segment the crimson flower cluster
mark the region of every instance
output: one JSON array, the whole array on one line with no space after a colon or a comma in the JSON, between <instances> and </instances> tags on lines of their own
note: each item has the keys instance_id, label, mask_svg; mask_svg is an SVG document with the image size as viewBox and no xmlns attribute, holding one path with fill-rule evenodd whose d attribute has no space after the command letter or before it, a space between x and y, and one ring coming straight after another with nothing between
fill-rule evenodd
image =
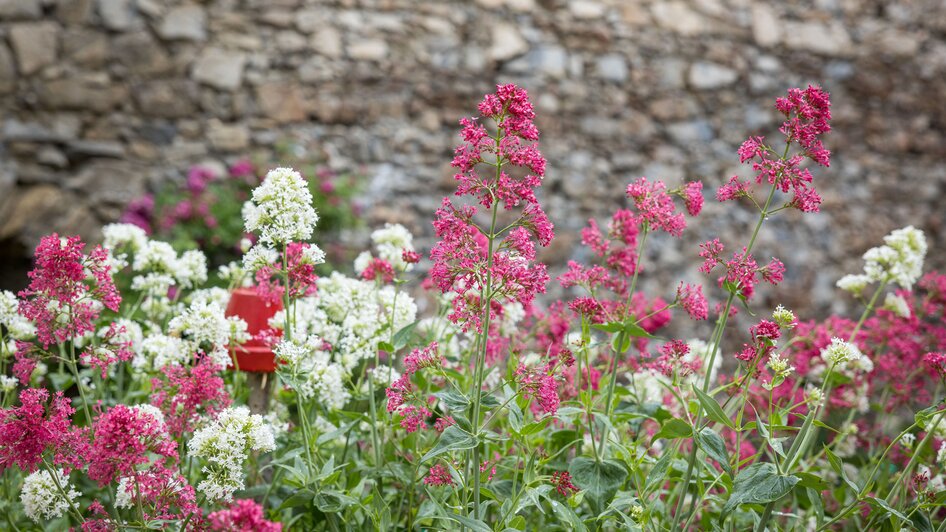
<instances>
[{"instance_id":1,"label":"crimson flower cluster","mask_svg":"<svg viewBox=\"0 0 946 532\"><path fill-rule=\"evenodd\" d=\"M765 138L760 136L749 137L738 150L741 163L751 162L756 183L760 184L764 181L775 186L784 193L792 192L792 199L785 205L806 212L818 212L822 199L811 185L813 179L809 170L801 165L807 158L826 168L830 163L830 153L823 145L821 136L830 131L831 105L829 95L819 87L810 85L805 89L791 88L786 97L777 98L775 106L786 118L779 130L785 137L786 148L784 154L777 154L766 142ZM718 190L717 197L721 202L750 195L751 183L734 175L728 183ZM788 149L793 143L800 148L800 153L789 156Z\"/></svg>"},{"instance_id":2,"label":"crimson flower cluster","mask_svg":"<svg viewBox=\"0 0 946 532\"><path fill-rule=\"evenodd\" d=\"M316 281L318 277L315 271L315 264L304 256L307 250L311 245L306 243L292 242L287 245L286 254L288 273L288 288L290 298L295 299L312 295L317 291ZM281 301L287 288L283 277L285 273L274 265L270 264L262 267L254 273L257 285L256 290L259 295L271 303L275 304Z\"/></svg>"},{"instance_id":3,"label":"crimson flower cluster","mask_svg":"<svg viewBox=\"0 0 946 532\"><path fill-rule=\"evenodd\" d=\"M112 280L107 252L100 246L96 246L88 256L83 255L84 244L79 236L63 238L55 233L42 238L35 251L35 268L27 274L31 280L27 288L18 294L20 298L19 313L37 325L37 338L44 349L52 344L61 343L94 330L94 323L101 313L100 304L116 313L119 309L121 298ZM88 282L86 271L90 272L92 283Z\"/></svg>"},{"instance_id":4,"label":"crimson flower cluster","mask_svg":"<svg viewBox=\"0 0 946 532\"><path fill-rule=\"evenodd\" d=\"M53 464L64 467L68 470L82 467L87 451L87 430L72 426L71 416L75 411L69 398L64 397L60 390L51 398L48 390L41 388L29 388L21 391L19 395L21 406L0 411L0 473L14 465L24 471L34 471L43 461L47 452L51 454Z\"/></svg>"},{"instance_id":5,"label":"crimson flower cluster","mask_svg":"<svg viewBox=\"0 0 946 532\"><path fill-rule=\"evenodd\" d=\"M485 96L479 107L481 118L491 121L497 130L493 137L479 119L461 119L463 144L456 149L452 165L458 168L456 196L470 196L487 211L495 211L500 203L508 210L522 206L518 218L505 230L490 235L478 227L474 219L478 212L476 205L457 206L445 197L433 225L440 240L431 251L432 266L430 275L435 285L443 292L457 292L450 319L465 329L482 330L482 318L486 309L481 297L487 286L487 272L492 281L490 298L517 301L528 308L537 293L544 293L549 277L544 264L536 262L535 242L546 247L554 236L552 225L535 197L535 189L541 185L546 163L537 147L538 131L532 121L535 115L526 90L510 84L497 86L496 92ZM492 249L488 241L501 238L499 245ZM526 175L517 177L507 171L513 168ZM482 175L478 169L485 166L490 171Z\"/></svg>"},{"instance_id":6,"label":"crimson flower cluster","mask_svg":"<svg viewBox=\"0 0 946 532\"><path fill-rule=\"evenodd\" d=\"M222 532L239 530L263 532L280 532L282 528L281 524L272 522L265 519L262 507L252 499L242 499L234 501L230 508L211 513L209 519L210 530L217 532Z\"/></svg>"},{"instance_id":7,"label":"crimson flower cluster","mask_svg":"<svg viewBox=\"0 0 946 532\"><path fill-rule=\"evenodd\" d=\"M409 433L417 431L432 414L428 407L429 402L418 396L416 387L411 381L411 376L420 370L425 368L440 367L443 363L443 359L438 352L438 344L434 342L424 348L414 350L404 359L404 366L405 372L386 389L387 403L387 412L402 415L401 426ZM446 428L446 425L441 424L442 428L437 429Z\"/></svg>"},{"instance_id":8,"label":"crimson flower cluster","mask_svg":"<svg viewBox=\"0 0 946 532\"><path fill-rule=\"evenodd\" d=\"M744 246L741 251L734 252L731 259L725 260L722 255L725 248L718 238L700 244L701 249L699 256L703 258L705 262L698 268L702 272L708 274L718 265L723 264L726 272L718 278L718 284L721 288L728 284L728 289L734 291L748 299L754 294L756 286L760 279L773 285L779 284L784 278L785 268L783 263L774 257L764 266L760 266Z\"/></svg>"},{"instance_id":9,"label":"crimson flower cluster","mask_svg":"<svg viewBox=\"0 0 946 532\"><path fill-rule=\"evenodd\" d=\"M178 366L170 365L164 368L162 378L152 378L152 387L151 404L164 412L168 432L177 437L192 431L203 415L214 417L231 404L231 399L225 388L225 384L210 356L200 356L195 364L190 366Z\"/></svg>"}]
</instances>

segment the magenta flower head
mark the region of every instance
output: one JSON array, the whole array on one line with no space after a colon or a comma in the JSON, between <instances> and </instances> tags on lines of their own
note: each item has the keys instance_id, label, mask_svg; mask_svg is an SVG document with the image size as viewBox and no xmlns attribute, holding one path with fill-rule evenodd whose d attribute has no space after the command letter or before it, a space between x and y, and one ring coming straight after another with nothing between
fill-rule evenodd
<instances>
[{"instance_id":1,"label":"magenta flower head","mask_svg":"<svg viewBox=\"0 0 946 532\"><path fill-rule=\"evenodd\" d=\"M813 179L810 171L802 166L806 159L825 167L830 165L830 152L824 148L821 137L830 130L831 104L828 93L819 87L810 85L805 89L793 88L789 90L786 97L777 98L775 106L786 118L779 130L785 137L784 148L775 149L761 136L750 136L737 151L741 163L751 163L756 183L760 184L764 181L785 193L791 193L792 197L783 205L804 212L818 212L822 199L811 185ZM751 180L744 181L735 176L718 190L717 197L721 202L750 196ZM793 153L791 147L796 145L797 151Z\"/></svg>"},{"instance_id":2,"label":"magenta flower head","mask_svg":"<svg viewBox=\"0 0 946 532\"><path fill-rule=\"evenodd\" d=\"M34 471L48 454L53 464L67 466L68 470L81 467L84 463L88 447L86 436L86 430L77 428L72 425L71 417L74 412L69 399L63 396L61 391L51 398L49 392L42 388L30 388L20 391L21 406L0 410L0 473L14 465L25 471Z\"/></svg>"},{"instance_id":3,"label":"magenta flower head","mask_svg":"<svg viewBox=\"0 0 946 532\"><path fill-rule=\"evenodd\" d=\"M31 281L29 286L18 294L20 298L19 310L22 315L36 324L38 341L46 348L51 344L60 343L94 330L94 324L101 312L99 304L113 311L118 311L121 299L112 279L107 252L98 245L87 257L83 255L84 244L79 236L60 238L58 234L54 233L43 238L35 251L35 268L28 274Z\"/></svg>"},{"instance_id":4,"label":"magenta flower head","mask_svg":"<svg viewBox=\"0 0 946 532\"><path fill-rule=\"evenodd\" d=\"M468 196L488 211L495 211L500 204L507 210L521 207L515 221L503 229L497 229L495 212L490 213L492 227L480 228L475 221L478 209L475 205L455 205L446 197L437 213L434 226L440 241L431 251L431 280L443 292L455 292L460 296L453 299L454 311L449 318L467 329L481 330L486 303L480 296L485 290L488 276L493 300L517 301L525 306L530 305L537 293L543 293L549 278L544 264L535 262L535 242L546 247L553 237L553 226L539 204L534 192L541 184L546 165L536 143L539 133L532 121L535 115L526 91L514 85L498 85L495 93L487 95L479 105L481 117L461 119L463 144L457 147L452 165L457 168L457 196Z\"/></svg>"}]
</instances>

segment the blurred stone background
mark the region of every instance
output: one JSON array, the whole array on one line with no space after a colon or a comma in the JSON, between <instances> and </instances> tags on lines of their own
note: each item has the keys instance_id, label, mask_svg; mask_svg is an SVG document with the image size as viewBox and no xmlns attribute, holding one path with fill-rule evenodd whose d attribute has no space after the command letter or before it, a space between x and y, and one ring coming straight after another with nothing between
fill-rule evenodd
<instances>
[{"instance_id":1,"label":"blurred stone background","mask_svg":"<svg viewBox=\"0 0 946 532\"><path fill-rule=\"evenodd\" d=\"M822 0L785 2L777 0L491 0L461 1L379 0L0 0L0 280L6 289L23 286L32 246L47 232L78 233L94 241L102 224L116 219L128 201L164 180L181 179L191 163L224 162L271 150L286 137L331 155L330 166L341 171L363 169L366 181L362 200L369 225L401 221L415 232L424 251L432 244L431 214L454 186L450 164L460 117L475 113L475 103L499 81L523 84L536 102L542 149L550 164L541 196L559 235L544 257L557 275L568 258L581 258L578 231L592 215L601 219L624 203L624 185L642 175L675 183L700 178L707 186L708 209L681 241L655 237L645 264L646 290L671 298L678 277L710 283L697 273L697 243L717 235L731 246L745 244L755 216L745 205L719 204L711 196L730 175L751 170L739 165L735 150L749 133L778 137L774 99L790 87L820 82L833 96L835 121L825 144L835 153L831 168L815 170L817 188L825 199L820 215L778 214L762 232L757 257L779 256L789 269L784 286L764 294L764 303L782 302L809 317L846 309L849 303L832 289L838 276L861 269L860 255L891 230L911 223L925 230L931 247L926 269L946 269L946 7L941 0Z\"/></svg>"}]
</instances>

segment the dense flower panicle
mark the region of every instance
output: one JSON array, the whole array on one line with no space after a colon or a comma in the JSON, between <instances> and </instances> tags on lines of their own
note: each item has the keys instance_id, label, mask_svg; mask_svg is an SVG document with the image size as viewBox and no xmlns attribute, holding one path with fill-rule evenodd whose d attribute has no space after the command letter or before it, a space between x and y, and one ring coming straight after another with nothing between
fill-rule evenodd
<instances>
[{"instance_id":1,"label":"dense flower panicle","mask_svg":"<svg viewBox=\"0 0 946 532\"><path fill-rule=\"evenodd\" d=\"M830 152L823 147L820 136L830 131L831 105L829 94L819 87L810 85L805 89L793 88L788 90L787 97L776 98L776 108L789 119L781 126L780 131L791 141L795 141L805 149L806 155L822 166L830 166Z\"/></svg>"},{"instance_id":2,"label":"dense flower panicle","mask_svg":"<svg viewBox=\"0 0 946 532\"><path fill-rule=\"evenodd\" d=\"M27 476L24 481L20 497L26 515L36 523L60 517L68 511L70 507L80 495L69 481L67 476L62 470L54 470L56 477L55 481L47 470L38 470Z\"/></svg>"},{"instance_id":3,"label":"dense flower panicle","mask_svg":"<svg viewBox=\"0 0 946 532\"><path fill-rule=\"evenodd\" d=\"M289 388L294 390L303 400L315 400L327 410L338 410L343 408L351 396L346 387L348 373L341 364L334 362L324 340L316 335L310 335L301 341L282 340L275 347L274 352L276 359L280 364L279 372Z\"/></svg>"},{"instance_id":4,"label":"dense flower panicle","mask_svg":"<svg viewBox=\"0 0 946 532\"><path fill-rule=\"evenodd\" d=\"M486 96L479 106L482 117L495 121L498 133L494 138L478 120L465 119L461 121L464 144L457 148L452 165L460 170L455 177L458 182L457 195L471 195L487 210L498 209L497 202L509 209L522 205L522 211L510 231L490 255L487 238L477 227L473 219L477 211L475 206L455 206L445 197L433 224L440 240L431 251L432 266L430 276L443 293L452 292L459 295L453 299L454 310L450 316L451 320L462 325L464 331L471 329L481 330L483 317L488 310L479 296L485 289L484 271L489 264L495 298L513 300L528 306L537 293L543 293L549 279L544 264L534 263L535 251L530 236L542 246L547 246L553 237L553 226L539 205L533 189L541 185L545 169L545 161L534 142L539 135L532 121L535 115L525 90L512 85L498 85L495 93ZM508 172L509 167L519 167L527 174L519 179ZM492 168L482 177L475 168L482 163L488 163ZM489 235L498 239L501 235Z\"/></svg>"},{"instance_id":5,"label":"dense flower panicle","mask_svg":"<svg viewBox=\"0 0 946 532\"><path fill-rule=\"evenodd\" d=\"M288 285L289 297L295 299L312 295L317 291L316 282L318 277L314 270L316 266L325 262L324 252L317 246L313 244L294 242L287 245L286 250L286 267L288 271ZM254 277L257 283L256 291L262 297L268 301L275 303L281 300L287 289L284 282L283 264L264 264L256 270Z\"/></svg>"},{"instance_id":6,"label":"dense flower panicle","mask_svg":"<svg viewBox=\"0 0 946 532\"><path fill-rule=\"evenodd\" d=\"M21 391L19 395L21 406L0 410L0 472L14 465L25 471L34 471L43 460L46 452L49 451L53 464L65 466L67 471L84 466L88 450L87 431L73 426L70 418L74 412L70 401L60 390L51 399L48 390L41 388L29 388Z\"/></svg>"},{"instance_id":7,"label":"dense flower panicle","mask_svg":"<svg viewBox=\"0 0 946 532\"><path fill-rule=\"evenodd\" d=\"M704 199L702 193L703 183L699 181L695 181L686 184L683 188L681 194L685 201L686 208L690 216L698 216L702 210L704 202Z\"/></svg>"},{"instance_id":8,"label":"dense flower panicle","mask_svg":"<svg viewBox=\"0 0 946 532\"><path fill-rule=\"evenodd\" d=\"M373 258L361 269L360 276L363 280L370 281L378 281L384 284L393 282L396 274L391 264L383 259L379 258Z\"/></svg>"},{"instance_id":9,"label":"dense flower panicle","mask_svg":"<svg viewBox=\"0 0 946 532\"><path fill-rule=\"evenodd\" d=\"M946 380L946 354L937 352L931 352L924 356L924 361L933 373L934 372L941 379Z\"/></svg>"},{"instance_id":10,"label":"dense flower panicle","mask_svg":"<svg viewBox=\"0 0 946 532\"><path fill-rule=\"evenodd\" d=\"M134 476L139 465L151 464L151 456L161 457L157 463L174 466L178 460L177 444L170 436L164 421L147 409L118 404L99 416L94 425L95 435L90 449L88 473L89 477L104 486L122 477Z\"/></svg>"},{"instance_id":11,"label":"dense flower panicle","mask_svg":"<svg viewBox=\"0 0 946 532\"><path fill-rule=\"evenodd\" d=\"M243 206L243 216L247 233L258 233L260 238L259 244L272 248L284 246L292 242L302 242L309 239L319 218L312 204L312 197L305 179L295 170L288 168L277 168L268 172L263 182L252 192L252 199Z\"/></svg>"},{"instance_id":12,"label":"dense flower panicle","mask_svg":"<svg viewBox=\"0 0 946 532\"><path fill-rule=\"evenodd\" d=\"M411 375L424 368L438 368L442 366L443 362L443 358L439 355L437 342L433 342L422 349L416 349L406 356L404 360L404 366L406 374Z\"/></svg>"},{"instance_id":13,"label":"dense flower panicle","mask_svg":"<svg viewBox=\"0 0 946 532\"><path fill-rule=\"evenodd\" d=\"M213 417L230 405L231 399L225 388L225 383L218 373L219 369L209 357L201 355L193 366L170 365L163 368L162 377L152 378L152 393L150 399L151 404L159 408L164 414L169 432L177 438L192 431L203 416Z\"/></svg>"},{"instance_id":14,"label":"dense flower panicle","mask_svg":"<svg viewBox=\"0 0 946 532\"><path fill-rule=\"evenodd\" d=\"M211 513L208 518L210 529L215 532L248 532L252 531L261 532L279 532L283 529L281 524L272 522L265 519L263 509L259 504L250 499L241 499L236 501L228 508Z\"/></svg>"},{"instance_id":15,"label":"dense flower panicle","mask_svg":"<svg viewBox=\"0 0 946 532\"><path fill-rule=\"evenodd\" d=\"M223 500L231 501L233 492L244 487L243 465L251 451L269 452L275 449L275 441L272 428L264 422L262 416L250 413L247 407L236 407L224 410L212 422L196 431L188 444L189 455L198 458L202 458L205 465L202 470L206 475L197 488L211 501Z\"/></svg>"},{"instance_id":16,"label":"dense flower panicle","mask_svg":"<svg viewBox=\"0 0 946 532\"><path fill-rule=\"evenodd\" d=\"M702 273L709 274L717 265L721 263L720 256L725 248L718 238L703 243L699 246L701 250L699 256L705 260L699 269Z\"/></svg>"},{"instance_id":17,"label":"dense flower panicle","mask_svg":"<svg viewBox=\"0 0 946 532\"><path fill-rule=\"evenodd\" d=\"M556 415L560 402L558 391L558 381L553 371L555 364L551 362L547 365L533 368L520 364L516 371L516 378L524 397L535 399L539 410L545 414Z\"/></svg>"},{"instance_id":18,"label":"dense flower panicle","mask_svg":"<svg viewBox=\"0 0 946 532\"><path fill-rule=\"evenodd\" d=\"M449 470L441 464L436 464L430 468L428 474L424 479L424 484L431 486L453 486L454 482Z\"/></svg>"},{"instance_id":19,"label":"dense flower panicle","mask_svg":"<svg viewBox=\"0 0 946 532\"><path fill-rule=\"evenodd\" d=\"M665 184L659 180L650 184L644 176L637 181L628 185L626 191L627 197L633 200L635 205L643 220L654 230L662 230L676 237L681 235L686 226L686 222L683 214L675 212L675 208L672 198L668 195Z\"/></svg>"},{"instance_id":20,"label":"dense flower panicle","mask_svg":"<svg viewBox=\"0 0 946 532\"><path fill-rule=\"evenodd\" d=\"M692 285L681 282L677 289L677 298L684 309L693 320L705 320L708 316L708 304L703 294L701 285Z\"/></svg>"},{"instance_id":21,"label":"dense flower panicle","mask_svg":"<svg viewBox=\"0 0 946 532\"><path fill-rule=\"evenodd\" d=\"M196 503L196 493L194 489L175 467L168 468L161 464L155 464L147 469L136 472L134 477L122 477L116 490L115 508L130 508L137 507L140 501L146 519L169 520L186 519L190 514L202 512Z\"/></svg>"},{"instance_id":22,"label":"dense flower panicle","mask_svg":"<svg viewBox=\"0 0 946 532\"><path fill-rule=\"evenodd\" d=\"M94 330L94 323L101 313L100 305L113 311L118 311L121 300L111 276L111 267L107 252L97 246L86 258L82 252L84 245L79 236L61 238L54 233L43 238L35 251L35 268L28 273L31 282L26 289L20 292L20 313L37 326L37 338L45 349L51 344L63 342ZM93 282L87 284L87 271Z\"/></svg>"},{"instance_id":23,"label":"dense flower panicle","mask_svg":"<svg viewBox=\"0 0 946 532\"><path fill-rule=\"evenodd\" d=\"M80 360L85 364L99 370L102 379L106 378L109 367L117 363L130 361L134 357L133 342L125 337L126 326L113 323L103 332L101 344L88 346L80 355Z\"/></svg>"},{"instance_id":24,"label":"dense flower panicle","mask_svg":"<svg viewBox=\"0 0 946 532\"><path fill-rule=\"evenodd\" d=\"M557 471L551 474L550 482L555 488L560 495L566 498L579 491L579 488L574 485L569 472L565 471Z\"/></svg>"},{"instance_id":25,"label":"dense flower panicle","mask_svg":"<svg viewBox=\"0 0 946 532\"><path fill-rule=\"evenodd\" d=\"M863 274L847 275L837 282L837 287L859 296L867 285L876 282L892 282L907 290L911 290L914 284L921 277L923 264L928 248L924 233L911 225L894 231L884 237L885 245L869 249L863 256L865 263Z\"/></svg>"}]
</instances>

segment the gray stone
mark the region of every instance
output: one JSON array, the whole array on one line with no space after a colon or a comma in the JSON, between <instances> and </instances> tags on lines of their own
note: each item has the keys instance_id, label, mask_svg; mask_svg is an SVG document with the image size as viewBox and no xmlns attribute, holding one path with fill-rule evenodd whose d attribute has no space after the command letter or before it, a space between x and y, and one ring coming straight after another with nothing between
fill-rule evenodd
<instances>
[{"instance_id":1,"label":"gray stone","mask_svg":"<svg viewBox=\"0 0 946 532\"><path fill-rule=\"evenodd\" d=\"M691 65L688 75L688 83L694 88L700 90L709 90L721 88L733 84L738 78L738 73L728 67L715 63L704 61L699 61Z\"/></svg>"},{"instance_id":2,"label":"gray stone","mask_svg":"<svg viewBox=\"0 0 946 532\"><path fill-rule=\"evenodd\" d=\"M85 23L89 18L92 12L93 0L59 0L56 5L55 16L62 24L71 25L76 25Z\"/></svg>"},{"instance_id":3,"label":"gray stone","mask_svg":"<svg viewBox=\"0 0 946 532\"><path fill-rule=\"evenodd\" d=\"M38 92L40 101L45 105L53 109L74 110L90 110L98 112L103 112L111 110L120 102L126 100L128 93L127 87L120 85L109 85L108 80L103 80L95 77L82 76L78 77L58 79L48 82L40 86Z\"/></svg>"},{"instance_id":4,"label":"gray stone","mask_svg":"<svg viewBox=\"0 0 946 532\"><path fill-rule=\"evenodd\" d=\"M308 46L308 41L304 36L294 31L288 30L277 32L276 39L277 49L286 52L295 52L305 50Z\"/></svg>"},{"instance_id":5,"label":"gray stone","mask_svg":"<svg viewBox=\"0 0 946 532\"><path fill-rule=\"evenodd\" d=\"M167 40L178 40L203 41L207 39L206 26L207 22L205 10L199 5L184 5L173 9L166 14L157 30L160 37Z\"/></svg>"},{"instance_id":6,"label":"gray stone","mask_svg":"<svg viewBox=\"0 0 946 532\"><path fill-rule=\"evenodd\" d=\"M530 52L530 63L534 68L543 73L554 78L560 78L565 76L567 71L567 53L562 47L554 46L541 46Z\"/></svg>"},{"instance_id":7,"label":"gray stone","mask_svg":"<svg viewBox=\"0 0 946 532\"><path fill-rule=\"evenodd\" d=\"M692 36L707 32L710 28L709 22L699 13L691 8L690 3L679 1L671 1L667 2L656 2L652 4L651 10L653 17L659 26L670 30L681 35Z\"/></svg>"},{"instance_id":8,"label":"gray stone","mask_svg":"<svg viewBox=\"0 0 946 532\"><path fill-rule=\"evenodd\" d=\"M316 31L312 36L310 40L310 44L315 53L334 59L342 56L343 52L341 35L335 28L329 27L325 27Z\"/></svg>"},{"instance_id":9,"label":"gray stone","mask_svg":"<svg viewBox=\"0 0 946 532\"><path fill-rule=\"evenodd\" d=\"M384 59L388 53L388 45L383 39L359 39L354 42L349 44L348 49L348 53L351 58L357 60L371 60L376 61Z\"/></svg>"},{"instance_id":10,"label":"gray stone","mask_svg":"<svg viewBox=\"0 0 946 532\"><path fill-rule=\"evenodd\" d=\"M213 47L206 48L194 64L192 72L192 78L199 82L221 90L234 91L238 89L242 83L243 72L246 61L246 55L242 53Z\"/></svg>"},{"instance_id":11,"label":"gray stone","mask_svg":"<svg viewBox=\"0 0 946 532\"><path fill-rule=\"evenodd\" d=\"M626 61L623 55L619 54L607 54L597 58L597 72L600 77L606 80L618 83L622 83L628 80L628 70Z\"/></svg>"},{"instance_id":12,"label":"gray stone","mask_svg":"<svg viewBox=\"0 0 946 532\"><path fill-rule=\"evenodd\" d=\"M208 122L207 129L207 137L213 147L218 150L228 152L233 152L243 150L248 146L250 137L248 128L242 124L225 124L218 120L213 119Z\"/></svg>"},{"instance_id":13,"label":"gray stone","mask_svg":"<svg viewBox=\"0 0 946 532\"><path fill-rule=\"evenodd\" d=\"M62 137L43 125L35 122L21 122L13 117L5 121L0 134L4 140L9 141L42 142L51 142L64 140Z\"/></svg>"},{"instance_id":14,"label":"gray stone","mask_svg":"<svg viewBox=\"0 0 946 532\"><path fill-rule=\"evenodd\" d=\"M64 153L52 146L43 146L37 154L37 162L43 165L53 167L59 169L63 169L67 167L69 162Z\"/></svg>"},{"instance_id":15,"label":"gray stone","mask_svg":"<svg viewBox=\"0 0 946 532\"><path fill-rule=\"evenodd\" d=\"M42 13L41 5L39 0L0 0L0 20L35 19L40 17Z\"/></svg>"},{"instance_id":16,"label":"gray stone","mask_svg":"<svg viewBox=\"0 0 946 532\"><path fill-rule=\"evenodd\" d=\"M31 22L12 25L9 31L10 40L16 55L20 73L24 75L28 75L36 72L45 66L55 63L58 56L58 41L59 25L53 22Z\"/></svg>"},{"instance_id":17,"label":"gray stone","mask_svg":"<svg viewBox=\"0 0 946 532\"><path fill-rule=\"evenodd\" d=\"M256 89L257 100L260 108L264 115L280 123L297 122L306 119L308 113L304 96L299 85L282 81L270 82L259 85Z\"/></svg>"},{"instance_id":18,"label":"gray stone","mask_svg":"<svg viewBox=\"0 0 946 532\"><path fill-rule=\"evenodd\" d=\"M606 7L599 2L590 0L571 0L568 5L568 8L571 15L578 19L595 19L603 17L606 11Z\"/></svg>"},{"instance_id":19,"label":"gray stone","mask_svg":"<svg viewBox=\"0 0 946 532\"><path fill-rule=\"evenodd\" d=\"M105 157L119 159L123 158L125 154L125 149L122 143L116 141L70 140L66 145L66 149L70 156L75 156L91 158Z\"/></svg>"},{"instance_id":20,"label":"gray stone","mask_svg":"<svg viewBox=\"0 0 946 532\"><path fill-rule=\"evenodd\" d=\"M63 36L62 47L65 54L79 65L89 68L98 68L105 64L109 53L107 37L101 33L85 30L68 30Z\"/></svg>"},{"instance_id":21,"label":"gray stone","mask_svg":"<svg viewBox=\"0 0 946 532\"><path fill-rule=\"evenodd\" d=\"M0 94L7 94L15 91L17 77L15 61L12 54L4 43L0 42Z\"/></svg>"},{"instance_id":22,"label":"gray stone","mask_svg":"<svg viewBox=\"0 0 946 532\"><path fill-rule=\"evenodd\" d=\"M174 66L169 55L159 43L147 32L142 31L124 34L114 37L111 44L110 49L114 61L123 67L125 73L131 73L145 78L156 77L167 77Z\"/></svg>"},{"instance_id":23,"label":"gray stone","mask_svg":"<svg viewBox=\"0 0 946 532\"><path fill-rule=\"evenodd\" d=\"M523 54L529 50L528 42L524 38L516 26L508 22L503 21L494 25L492 29L492 45L488 52L489 59L493 61L507 61Z\"/></svg>"},{"instance_id":24,"label":"gray stone","mask_svg":"<svg viewBox=\"0 0 946 532\"><path fill-rule=\"evenodd\" d=\"M781 25L779 20L773 9L769 6L762 3L754 3L752 6L752 31L755 42L761 46L768 47L776 45L780 40L780 35Z\"/></svg>"},{"instance_id":25,"label":"gray stone","mask_svg":"<svg viewBox=\"0 0 946 532\"><path fill-rule=\"evenodd\" d=\"M191 116L195 113L193 82L189 82L185 80L158 80L142 84L134 92L134 96L143 115L169 118L183 118Z\"/></svg>"},{"instance_id":26,"label":"gray stone","mask_svg":"<svg viewBox=\"0 0 946 532\"><path fill-rule=\"evenodd\" d=\"M693 121L671 124L667 126L667 131L676 143L685 145L696 143L705 143L711 141L715 136L711 125L705 120L693 120Z\"/></svg>"},{"instance_id":27,"label":"gray stone","mask_svg":"<svg viewBox=\"0 0 946 532\"><path fill-rule=\"evenodd\" d=\"M790 49L804 50L829 55L845 55L853 52L853 45L850 36L844 26L837 22L826 24L815 22L791 22L787 21L783 23L784 29L783 42Z\"/></svg>"},{"instance_id":28,"label":"gray stone","mask_svg":"<svg viewBox=\"0 0 946 532\"><path fill-rule=\"evenodd\" d=\"M134 28L139 20L136 8L132 0L98 0L98 11L103 23L108 29L116 31L127 31Z\"/></svg>"}]
</instances>

